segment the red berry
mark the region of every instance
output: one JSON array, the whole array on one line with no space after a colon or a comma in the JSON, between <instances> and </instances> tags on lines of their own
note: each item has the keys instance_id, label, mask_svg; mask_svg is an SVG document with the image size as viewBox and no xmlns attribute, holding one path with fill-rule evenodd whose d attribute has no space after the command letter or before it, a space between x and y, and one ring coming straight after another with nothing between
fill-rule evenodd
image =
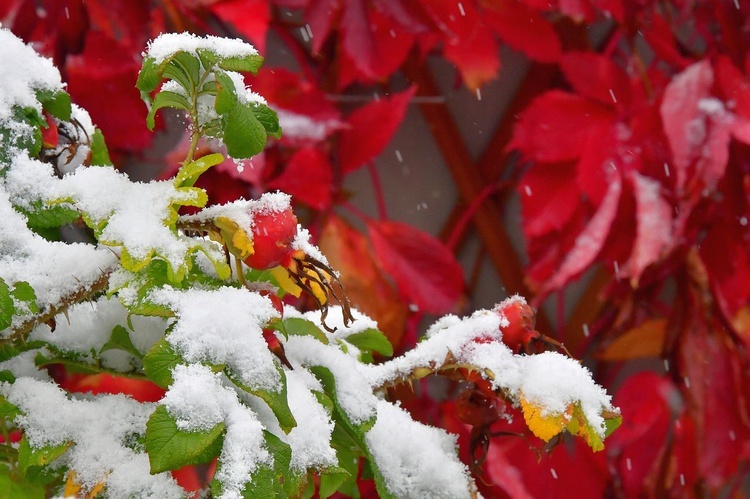
<instances>
[{"instance_id":1,"label":"red berry","mask_svg":"<svg viewBox=\"0 0 750 499\"><path fill-rule=\"evenodd\" d=\"M254 253L243 260L250 267L261 270L276 266L283 262L293 251L292 245L297 233L297 219L290 207L283 211L273 211L254 213L253 218L252 234Z\"/></svg>"},{"instance_id":2,"label":"red berry","mask_svg":"<svg viewBox=\"0 0 750 499\"><path fill-rule=\"evenodd\" d=\"M501 328L502 334L502 341L512 350L517 353L522 349L525 349L531 340L538 337L539 333L534 330L535 320L535 315L533 309L527 304L519 301L515 301L497 310L506 317L510 324Z\"/></svg>"}]
</instances>

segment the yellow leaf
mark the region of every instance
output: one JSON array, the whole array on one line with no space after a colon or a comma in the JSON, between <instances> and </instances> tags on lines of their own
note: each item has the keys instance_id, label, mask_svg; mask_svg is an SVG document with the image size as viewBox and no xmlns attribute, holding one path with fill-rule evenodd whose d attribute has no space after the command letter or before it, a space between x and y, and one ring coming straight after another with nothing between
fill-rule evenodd
<instances>
[{"instance_id":1,"label":"yellow leaf","mask_svg":"<svg viewBox=\"0 0 750 499\"><path fill-rule=\"evenodd\" d=\"M570 421L566 427L566 430L570 433L584 438L593 451L597 452L604 449L604 447L602 439L596 431L592 428L584 414L579 404L576 404Z\"/></svg>"},{"instance_id":2,"label":"yellow leaf","mask_svg":"<svg viewBox=\"0 0 750 499\"><path fill-rule=\"evenodd\" d=\"M92 499L99 495L103 490L106 482L100 482L93 487L90 492L83 494L81 493L82 489L82 485L77 482L75 471L71 471L68 475L64 490L64 497L79 497L87 499Z\"/></svg>"},{"instance_id":3,"label":"yellow leaf","mask_svg":"<svg viewBox=\"0 0 750 499\"><path fill-rule=\"evenodd\" d=\"M271 275L275 278L280 288L296 297L301 296L302 289L293 280L290 276L288 270L281 266L278 266L271 269L270 270Z\"/></svg>"},{"instance_id":4,"label":"yellow leaf","mask_svg":"<svg viewBox=\"0 0 750 499\"><path fill-rule=\"evenodd\" d=\"M254 253L254 247L252 239L248 233L233 220L227 217L219 216L214 221L215 225L220 229L221 235L224 243L233 255L243 260Z\"/></svg>"},{"instance_id":5,"label":"yellow leaf","mask_svg":"<svg viewBox=\"0 0 750 499\"><path fill-rule=\"evenodd\" d=\"M640 358L659 357L662 353L667 321L665 318L659 318L646 320L640 325L623 333L600 354L601 359L607 361L620 361Z\"/></svg>"},{"instance_id":6,"label":"yellow leaf","mask_svg":"<svg viewBox=\"0 0 750 499\"><path fill-rule=\"evenodd\" d=\"M563 431L568 423L573 409L572 404L566 413L547 415L542 415L542 408L539 407L521 397L520 402L526 424L533 434L546 442Z\"/></svg>"}]
</instances>

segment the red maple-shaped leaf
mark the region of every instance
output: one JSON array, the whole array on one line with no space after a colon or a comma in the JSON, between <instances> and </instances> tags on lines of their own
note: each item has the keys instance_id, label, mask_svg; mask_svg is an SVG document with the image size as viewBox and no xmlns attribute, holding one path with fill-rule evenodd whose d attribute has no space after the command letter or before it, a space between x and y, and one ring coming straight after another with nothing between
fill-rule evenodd
<instances>
[{"instance_id":1,"label":"red maple-shaped leaf","mask_svg":"<svg viewBox=\"0 0 750 499\"><path fill-rule=\"evenodd\" d=\"M561 68L566 78L571 84L579 95L593 99L610 106L617 104L627 106L630 101L630 83L626 72L611 59L599 54L588 52L567 52L561 59Z\"/></svg>"},{"instance_id":2,"label":"red maple-shaped leaf","mask_svg":"<svg viewBox=\"0 0 750 499\"><path fill-rule=\"evenodd\" d=\"M549 63L558 61L562 52L562 47L558 36L550 22L540 13L528 7L525 3L514 0L496 0L485 4L481 15L484 22L508 45L522 52L531 59Z\"/></svg>"},{"instance_id":3,"label":"red maple-shaped leaf","mask_svg":"<svg viewBox=\"0 0 750 499\"><path fill-rule=\"evenodd\" d=\"M320 210L326 209L331 203L331 193L333 176L332 169L327 155L320 150L312 147L304 147L295 152L286 165L284 171L277 177L268 183L268 188L277 189L292 195L294 199L304 203L313 208Z\"/></svg>"},{"instance_id":4,"label":"red maple-shaped leaf","mask_svg":"<svg viewBox=\"0 0 750 499\"><path fill-rule=\"evenodd\" d=\"M561 264L555 273L541 285L540 294L543 295L552 290L559 288L588 268L600 253L609 234L616 216L622 191L622 178L615 172L611 177L608 190L602 202L593 216L588 222L585 227L577 236L573 247L564 257Z\"/></svg>"},{"instance_id":5,"label":"red maple-shaped leaf","mask_svg":"<svg viewBox=\"0 0 750 499\"><path fill-rule=\"evenodd\" d=\"M748 401L748 359L736 345L723 326L703 314L701 302L697 296L692 296L690 311L684 323L686 328L680 342L680 371L684 376L685 394L688 410L696 425L698 469L712 494L718 494L729 478L739 471L740 463L750 455L750 421L747 416L750 405Z\"/></svg>"},{"instance_id":6,"label":"red maple-shaped leaf","mask_svg":"<svg viewBox=\"0 0 750 499\"><path fill-rule=\"evenodd\" d=\"M152 133L147 129L145 119L147 111L134 84L140 69L140 62L134 59L130 50L116 41L97 31L89 31L86 38L85 50L82 54L69 57L66 69L68 89L73 101L89 111L93 121L102 131L110 148L126 151L138 151L149 145L152 139Z\"/></svg>"},{"instance_id":7,"label":"red maple-shaped leaf","mask_svg":"<svg viewBox=\"0 0 750 499\"><path fill-rule=\"evenodd\" d=\"M660 110L664 129L672 154L674 167L676 174L676 187L678 194L682 194L689 180L696 178L705 186L713 186L723 176L728 159L728 147L730 136L731 122L726 114L720 101L710 98L714 79L713 68L708 60L703 60L692 65L676 76L666 88Z\"/></svg>"},{"instance_id":8,"label":"red maple-shaped leaf","mask_svg":"<svg viewBox=\"0 0 750 499\"><path fill-rule=\"evenodd\" d=\"M630 257L622 269L622 275L631 277L631 285L636 286L643 271L646 267L658 260L663 253L671 247L673 242L672 223L673 208L664 198L661 193L661 184L634 171L629 175L636 203L637 232Z\"/></svg>"},{"instance_id":9,"label":"red maple-shaped leaf","mask_svg":"<svg viewBox=\"0 0 750 499\"><path fill-rule=\"evenodd\" d=\"M232 26L238 33L252 42L261 54L265 54L266 36L270 19L270 8L269 3L265 0L229 0L215 3L210 6L210 10L220 19L224 22Z\"/></svg>"},{"instance_id":10,"label":"red maple-shaped leaf","mask_svg":"<svg viewBox=\"0 0 750 499\"><path fill-rule=\"evenodd\" d=\"M395 282L402 296L421 310L428 313L441 314L455 310L463 294L464 286L462 269L447 247L430 235L404 223L389 221L369 221L367 225L369 235L378 261Z\"/></svg>"},{"instance_id":11,"label":"red maple-shaped leaf","mask_svg":"<svg viewBox=\"0 0 750 499\"><path fill-rule=\"evenodd\" d=\"M525 223L521 226L527 239L537 237L562 229L567 224L580 202L580 193L575 189L559 187L575 176L575 165L571 163L536 163L529 169L520 182L518 187Z\"/></svg>"},{"instance_id":12,"label":"red maple-shaped leaf","mask_svg":"<svg viewBox=\"0 0 750 499\"><path fill-rule=\"evenodd\" d=\"M461 37L453 37L446 40L443 49L443 53L446 59L454 63L459 70L464 83L469 90L474 91L497 76L500 66L497 42L488 28L480 23L476 23L472 31Z\"/></svg>"},{"instance_id":13,"label":"red maple-shaped leaf","mask_svg":"<svg viewBox=\"0 0 750 499\"><path fill-rule=\"evenodd\" d=\"M610 127L613 119L613 110L607 106L580 96L556 90L552 90L535 99L522 113L514 129L513 138L507 149L518 149L531 160L550 162L570 160L578 158L592 145L590 142L593 132Z\"/></svg>"},{"instance_id":14,"label":"red maple-shaped leaf","mask_svg":"<svg viewBox=\"0 0 750 499\"><path fill-rule=\"evenodd\" d=\"M607 440L607 450L614 458L623 491L627 497L635 497L653 494L657 483L660 464L665 458L666 446L666 438L670 429L672 416L670 409L670 401L679 397L676 388L668 379L651 372L642 372L629 377L618 391L613 402L621 411L623 423Z\"/></svg>"},{"instance_id":15,"label":"red maple-shaped leaf","mask_svg":"<svg viewBox=\"0 0 750 499\"><path fill-rule=\"evenodd\" d=\"M341 131L339 145L339 156L342 169L345 174L355 170L378 155L385 147L390 140L405 116L408 105L417 88L413 86L407 90L372 102L352 112L345 120L349 127Z\"/></svg>"},{"instance_id":16,"label":"red maple-shaped leaf","mask_svg":"<svg viewBox=\"0 0 750 499\"><path fill-rule=\"evenodd\" d=\"M327 218L320 236L319 245L334 269L340 272L340 279L353 306L375 320L391 342L395 350L399 349L405 330L405 323L407 315L407 308L394 286L388 281L373 259L372 251L366 237L341 218L332 213Z\"/></svg>"}]
</instances>

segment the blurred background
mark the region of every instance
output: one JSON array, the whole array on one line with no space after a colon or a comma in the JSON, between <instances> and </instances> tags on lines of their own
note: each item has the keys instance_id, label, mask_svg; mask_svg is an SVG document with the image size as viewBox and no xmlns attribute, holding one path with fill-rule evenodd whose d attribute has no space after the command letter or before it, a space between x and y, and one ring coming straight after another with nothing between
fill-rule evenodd
<instances>
[{"instance_id":1,"label":"blurred background","mask_svg":"<svg viewBox=\"0 0 750 499\"><path fill-rule=\"evenodd\" d=\"M485 423L473 426L465 413L488 409L465 396L465 386L419 386L415 394L393 392L420 419L458 434L464 460L472 466L484 497L738 497L748 492L750 447L750 228L750 60L750 2L735 0L84 0L4 0L0 6L0 23L56 62L74 102L87 109L105 136L113 162L136 180L171 177L186 151L184 117L164 113L153 135L144 124L147 110L134 86L147 41L170 31L240 37L256 46L267 61L257 75L245 75L247 84L278 112L284 136L250 161L222 163L201 179L214 204L280 189L293 195L297 214L340 275L352 303L378 321L399 352L413 346L424 327L446 312L464 315L519 292L537 309L536 329L548 338L517 346L529 354L564 344L614 396L625 421L597 454L572 439L543 444L506 421L513 408L492 407ZM222 149L221 143L204 143L203 153Z\"/></svg>"}]
</instances>

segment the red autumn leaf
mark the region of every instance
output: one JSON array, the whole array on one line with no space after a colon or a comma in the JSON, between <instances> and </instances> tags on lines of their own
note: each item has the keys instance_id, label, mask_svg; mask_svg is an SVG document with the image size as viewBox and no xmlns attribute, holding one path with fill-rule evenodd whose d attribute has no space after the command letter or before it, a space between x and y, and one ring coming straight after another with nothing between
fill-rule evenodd
<instances>
[{"instance_id":1,"label":"red autumn leaf","mask_svg":"<svg viewBox=\"0 0 750 499\"><path fill-rule=\"evenodd\" d=\"M664 129L672 153L678 193L681 193L689 179L693 167L697 175L709 186L722 177L728 160L728 148L730 124L723 115L723 109L715 109L715 101L708 100L714 80L713 71L708 60L703 60L689 67L673 78L665 91L660 110Z\"/></svg>"},{"instance_id":2,"label":"red autumn leaf","mask_svg":"<svg viewBox=\"0 0 750 499\"><path fill-rule=\"evenodd\" d=\"M229 0L215 3L210 6L210 10L220 19L224 22L232 26L241 35L249 40L258 50L261 54L265 53L266 38L266 34L270 20L270 6L266 0Z\"/></svg>"},{"instance_id":3,"label":"red autumn leaf","mask_svg":"<svg viewBox=\"0 0 750 499\"><path fill-rule=\"evenodd\" d=\"M578 158L591 146L590 139L594 132L611 126L613 117L612 111L609 107L582 97L553 89L537 98L524 110L514 128L512 140L507 149L518 149L529 159L549 162L564 161Z\"/></svg>"},{"instance_id":4,"label":"red autumn leaf","mask_svg":"<svg viewBox=\"0 0 750 499\"><path fill-rule=\"evenodd\" d=\"M85 49L81 55L69 57L66 69L68 89L73 101L89 111L93 121L102 131L110 148L131 151L141 150L150 144L153 134L147 129L145 119L147 111L134 84L140 69L140 63L134 59L129 49L99 32L91 31L87 34Z\"/></svg>"},{"instance_id":5,"label":"red autumn leaf","mask_svg":"<svg viewBox=\"0 0 750 499\"><path fill-rule=\"evenodd\" d=\"M338 87L344 88L353 82L358 81L368 83L374 80L385 80L402 65L414 43L414 35L404 31L390 19L377 10L371 10L369 14L370 24L370 33L373 55L370 61L371 65L366 72L361 70L357 62L358 55L352 54L348 51L342 51L339 61L339 67Z\"/></svg>"},{"instance_id":6,"label":"red autumn leaf","mask_svg":"<svg viewBox=\"0 0 750 499\"><path fill-rule=\"evenodd\" d=\"M644 269L661 258L662 253L670 248L673 242L672 223L673 208L663 197L661 193L661 184L632 170L630 177L635 198L636 206L637 231L630 258L622 269L622 275L631 277L631 283L635 288Z\"/></svg>"},{"instance_id":7,"label":"red autumn leaf","mask_svg":"<svg viewBox=\"0 0 750 499\"><path fill-rule=\"evenodd\" d=\"M389 221L370 221L367 225L369 235L376 255L384 270L393 278L402 296L418 307L421 311L437 314L442 314L455 310L464 290L463 274L460 266L446 246L430 235L404 223Z\"/></svg>"},{"instance_id":8,"label":"red autumn leaf","mask_svg":"<svg viewBox=\"0 0 750 499\"><path fill-rule=\"evenodd\" d=\"M538 12L531 9L525 4L516 0L497 0L486 3L482 16L483 21L510 46L522 52L532 60L549 63L558 61L562 52L562 48L559 38L552 25L545 17Z\"/></svg>"},{"instance_id":9,"label":"red autumn leaf","mask_svg":"<svg viewBox=\"0 0 750 499\"><path fill-rule=\"evenodd\" d=\"M518 186L518 192L521 199L524 221L522 228L527 239L541 236L550 232L560 230L569 220L580 201L580 192L566 184L575 174L574 164L568 163L553 164L536 163L524 175Z\"/></svg>"},{"instance_id":10,"label":"red autumn leaf","mask_svg":"<svg viewBox=\"0 0 750 499\"><path fill-rule=\"evenodd\" d=\"M305 19L310 27L312 34L312 48L314 53L319 53L334 24L337 20L343 3L342 0L311 0L305 7Z\"/></svg>"},{"instance_id":11,"label":"red autumn leaf","mask_svg":"<svg viewBox=\"0 0 750 499\"><path fill-rule=\"evenodd\" d=\"M341 24L342 39L341 44L342 48L348 55L350 61L354 63L358 70L369 77L376 77L377 52L367 7L365 0L348 0L342 13Z\"/></svg>"},{"instance_id":12,"label":"red autumn leaf","mask_svg":"<svg viewBox=\"0 0 750 499\"><path fill-rule=\"evenodd\" d=\"M305 147L295 152L280 175L267 184L270 189L278 189L291 195L297 200L302 202L315 209L322 210L330 206L331 202L331 191L333 178L332 169L327 155L318 149L311 147Z\"/></svg>"},{"instance_id":13,"label":"red autumn leaf","mask_svg":"<svg viewBox=\"0 0 750 499\"><path fill-rule=\"evenodd\" d=\"M583 499L595 499L603 497L609 473L607 469L603 453L594 453L582 439L575 438L569 445L559 445L551 452L538 454L529 448L530 444L525 439L514 437L501 437L492 439L484 468L486 477L493 483L493 496L499 496L500 490L512 498L545 498L568 497L571 491L575 489L575 497Z\"/></svg>"},{"instance_id":14,"label":"red autumn leaf","mask_svg":"<svg viewBox=\"0 0 750 499\"><path fill-rule=\"evenodd\" d=\"M405 116L408 105L417 88L413 86L407 90L372 102L356 110L346 118L349 128L343 130L340 135L339 148L340 163L344 173L350 173L375 157L382 151L390 140Z\"/></svg>"},{"instance_id":15,"label":"red autumn leaf","mask_svg":"<svg viewBox=\"0 0 750 499\"><path fill-rule=\"evenodd\" d=\"M147 30L150 18L150 9L148 4L144 2L134 2L130 0L86 0L85 2L90 25L94 30L103 32L108 37L113 40L117 40L121 45L131 47L135 53L139 53L151 34ZM118 59L110 54L110 58Z\"/></svg>"},{"instance_id":16,"label":"red autumn leaf","mask_svg":"<svg viewBox=\"0 0 750 499\"><path fill-rule=\"evenodd\" d=\"M306 115L317 121L337 121L341 118L337 109L319 88L316 82L311 82L303 78L298 74L282 67L269 67L263 66L256 75L248 78L253 90L261 94L275 108L281 108L302 115Z\"/></svg>"},{"instance_id":17,"label":"red autumn leaf","mask_svg":"<svg viewBox=\"0 0 750 499\"><path fill-rule=\"evenodd\" d=\"M545 294L550 291L560 288L573 279L591 265L601 251L609 234L617 212L622 190L622 181L619 175L613 173L607 193L594 215L576 238L574 246L565 256L562 263L553 276L543 283L540 293Z\"/></svg>"},{"instance_id":18,"label":"red autumn leaf","mask_svg":"<svg viewBox=\"0 0 750 499\"><path fill-rule=\"evenodd\" d=\"M353 306L375 320L397 350L403 338L407 313L406 305L400 298L396 289L386 279L374 261L367 238L339 217L332 213L327 218L320 237L319 245L334 269L340 272L340 279Z\"/></svg>"},{"instance_id":19,"label":"red autumn leaf","mask_svg":"<svg viewBox=\"0 0 750 499\"><path fill-rule=\"evenodd\" d=\"M489 81L495 78L500 68L500 62L497 43L492 34L482 23L476 23L472 31L461 37L448 38L445 42L443 49L443 53L446 59L454 63L457 67L465 84L469 90L474 91Z\"/></svg>"},{"instance_id":20,"label":"red autumn leaf","mask_svg":"<svg viewBox=\"0 0 750 499\"><path fill-rule=\"evenodd\" d=\"M748 359L737 347L723 326L703 316L699 298L693 296L689 315L685 321L687 329L681 337L679 369L683 376L688 411L696 425L698 464L700 474L705 480L710 494L718 494L729 478L739 471L740 462L748 458L747 443L750 439L750 422L746 416L749 406L747 396Z\"/></svg>"},{"instance_id":21,"label":"red autumn leaf","mask_svg":"<svg viewBox=\"0 0 750 499\"><path fill-rule=\"evenodd\" d=\"M607 451L612 455L625 493L627 497L647 496L652 495L658 478L659 466L667 451L666 440L672 417L670 409L670 401L678 398L677 390L668 379L651 372L641 372L629 377L615 395L613 404L620 408L623 420L622 425L607 439Z\"/></svg>"},{"instance_id":22,"label":"red autumn leaf","mask_svg":"<svg viewBox=\"0 0 750 499\"><path fill-rule=\"evenodd\" d=\"M655 15L640 24L640 31L651 48L657 55L658 59L663 61L678 68L684 68L691 64L692 60L682 55L670 23L663 17L659 15Z\"/></svg>"},{"instance_id":23,"label":"red autumn leaf","mask_svg":"<svg viewBox=\"0 0 750 499\"><path fill-rule=\"evenodd\" d=\"M566 78L571 84L577 93L585 97L589 97L609 106L617 105L627 107L630 100L630 84L627 73L611 59L600 54L588 52L567 52L561 59L561 68Z\"/></svg>"},{"instance_id":24,"label":"red autumn leaf","mask_svg":"<svg viewBox=\"0 0 750 499\"><path fill-rule=\"evenodd\" d=\"M748 251L750 240L745 227L741 225L741 221L724 218L712 225L706 236L706 240L712 244L702 244L700 248L700 256L707 269L712 288L717 298L718 303L727 319L731 322L743 307L750 303L750 255ZM737 236L743 234L742 238Z\"/></svg>"}]
</instances>

